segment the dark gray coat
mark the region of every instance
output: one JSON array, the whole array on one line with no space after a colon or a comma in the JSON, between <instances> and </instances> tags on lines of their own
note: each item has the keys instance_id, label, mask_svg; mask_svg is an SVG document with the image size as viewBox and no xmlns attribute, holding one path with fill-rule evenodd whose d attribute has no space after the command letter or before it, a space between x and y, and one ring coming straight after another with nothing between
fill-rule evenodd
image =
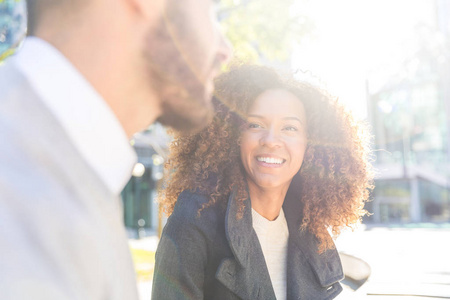
<instances>
[{"instance_id":1,"label":"dark gray coat","mask_svg":"<svg viewBox=\"0 0 450 300\"><path fill-rule=\"evenodd\" d=\"M156 260L153 284L152 300L197 299L217 300L234 299L254 300L259 299L269 300L276 299L262 251L256 234L253 228L250 201L246 199L244 215L239 221L236 217L237 208L233 193L229 198L227 209L216 205L202 211L198 218L198 210L208 199L204 196L186 191L179 196L173 213L169 218L162 235L156 254ZM339 281L343 279L343 271L337 251L333 249L319 255L317 251L317 242L314 236L307 232L299 230L301 218L301 208L298 200L296 201L288 195L283 206L289 230L287 278L287 299L318 300L335 298L342 290Z\"/></svg>"}]
</instances>

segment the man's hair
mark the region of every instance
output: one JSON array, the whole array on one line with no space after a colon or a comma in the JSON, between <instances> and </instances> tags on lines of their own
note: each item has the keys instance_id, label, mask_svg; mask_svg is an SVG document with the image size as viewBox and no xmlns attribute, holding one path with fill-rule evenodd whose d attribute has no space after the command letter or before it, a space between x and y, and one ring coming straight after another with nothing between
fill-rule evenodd
<instances>
[{"instance_id":1,"label":"man's hair","mask_svg":"<svg viewBox=\"0 0 450 300\"><path fill-rule=\"evenodd\" d=\"M63 7L69 5L73 5L78 2L81 2L81 0L29 0L25 2L27 2L28 17L28 30L27 35L34 35L37 25L43 16L49 9L53 9L59 7Z\"/></svg>"},{"instance_id":2,"label":"man's hair","mask_svg":"<svg viewBox=\"0 0 450 300\"><path fill-rule=\"evenodd\" d=\"M25 2L27 2L28 20L27 19L28 24L27 27L28 25L27 35L33 35L34 33L36 18L36 0L29 0Z\"/></svg>"}]
</instances>

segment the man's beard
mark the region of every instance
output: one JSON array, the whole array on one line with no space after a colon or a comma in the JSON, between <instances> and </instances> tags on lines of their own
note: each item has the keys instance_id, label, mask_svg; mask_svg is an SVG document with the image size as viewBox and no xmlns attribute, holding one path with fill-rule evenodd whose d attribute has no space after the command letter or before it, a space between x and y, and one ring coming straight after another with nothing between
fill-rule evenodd
<instances>
[{"instance_id":1,"label":"man's beard","mask_svg":"<svg viewBox=\"0 0 450 300\"><path fill-rule=\"evenodd\" d=\"M178 93L168 93L161 90L162 105L161 103L162 112L161 116L156 120L164 125L169 126L178 131L185 133L194 133L205 127L212 120L213 112L211 101L203 101L204 95L195 97L188 94L188 92L179 88Z\"/></svg>"},{"instance_id":2,"label":"man's beard","mask_svg":"<svg viewBox=\"0 0 450 300\"><path fill-rule=\"evenodd\" d=\"M185 58L194 53L182 53L186 49L180 49L177 45L184 44L179 41L174 41L165 23L162 19L160 25L149 34L148 48L145 53L146 59L149 65L149 76L157 95L161 103L162 115L156 120L164 125L169 126L178 131L189 133L197 132L207 125L212 119L213 111L211 100L204 83L200 81L198 77L193 70L194 66L190 67ZM218 63L215 62L211 68L217 68ZM194 51L197 49L188 49Z\"/></svg>"}]
</instances>

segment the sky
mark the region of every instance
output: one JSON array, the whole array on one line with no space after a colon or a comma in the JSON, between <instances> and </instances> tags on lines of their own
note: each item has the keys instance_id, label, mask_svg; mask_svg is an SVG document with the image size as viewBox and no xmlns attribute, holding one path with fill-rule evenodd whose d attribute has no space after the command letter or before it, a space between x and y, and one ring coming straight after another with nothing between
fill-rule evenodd
<instances>
[{"instance_id":1,"label":"sky","mask_svg":"<svg viewBox=\"0 0 450 300\"><path fill-rule=\"evenodd\" d=\"M434 1L430 0L299 0L291 9L301 9L314 21L316 29L314 39L296 46L292 58L292 69L308 70L308 74L313 74L314 80L318 82L352 110L358 118L363 119L367 117L366 99L366 82L372 71L391 66L397 61L401 61L408 53L411 44L409 40L413 33L414 26L418 23L433 24L435 17Z\"/></svg>"}]
</instances>

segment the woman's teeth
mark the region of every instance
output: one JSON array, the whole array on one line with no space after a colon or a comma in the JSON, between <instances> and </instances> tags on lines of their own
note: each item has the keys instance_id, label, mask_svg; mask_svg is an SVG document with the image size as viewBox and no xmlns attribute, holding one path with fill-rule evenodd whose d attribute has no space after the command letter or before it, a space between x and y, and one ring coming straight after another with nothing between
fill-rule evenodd
<instances>
[{"instance_id":1,"label":"woman's teeth","mask_svg":"<svg viewBox=\"0 0 450 300\"><path fill-rule=\"evenodd\" d=\"M281 164L283 163L283 159L276 158L270 157L257 157L256 159L261 162L272 164Z\"/></svg>"}]
</instances>

